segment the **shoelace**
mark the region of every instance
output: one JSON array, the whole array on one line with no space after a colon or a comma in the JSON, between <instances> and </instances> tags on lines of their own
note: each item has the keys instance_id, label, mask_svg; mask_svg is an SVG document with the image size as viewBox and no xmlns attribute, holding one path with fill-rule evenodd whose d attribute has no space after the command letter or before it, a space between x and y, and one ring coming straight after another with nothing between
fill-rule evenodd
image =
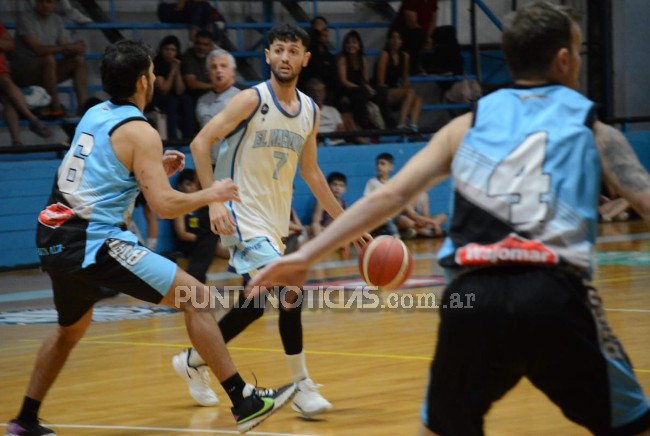
<instances>
[{"instance_id":1,"label":"shoelace","mask_svg":"<svg viewBox=\"0 0 650 436\"><path fill-rule=\"evenodd\" d=\"M255 381L253 393L260 397L274 397L276 393L276 390L259 387L257 386L258 382L256 376L252 370L251 373Z\"/></svg>"},{"instance_id":2,"label":"shoelace","mask_svg":"<svg viewBox=\"0 0 650 436\"><path fill-rule=\"evenodd\" d=\"M313 391L318 391L320 387L324 386L323 385L314 383L313 380L312 380L308 378L304 380L304 384L307 389Z\"/></svg>"}]
</instances>

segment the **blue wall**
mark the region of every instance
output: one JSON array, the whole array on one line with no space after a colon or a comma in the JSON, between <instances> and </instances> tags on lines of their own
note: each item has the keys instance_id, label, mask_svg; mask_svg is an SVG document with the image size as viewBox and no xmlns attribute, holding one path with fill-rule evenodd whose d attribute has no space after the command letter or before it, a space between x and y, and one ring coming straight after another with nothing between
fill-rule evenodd
<instances>
[{"instance_id":1,"label":"blue wall","mask_svg":"<svg viewBox=\"0 0 650 436\"><path fill-rule=\"evenodd\" d=\"M0 269L7 269L38 264L38 259L35 248L34 237L37 215L47 201L59 159L45 157L32 160L0 160L0 183L3 188L0 194ZM365 146L344 146L319 148L319 163L325 175L333 171L343 172L348 178L348 188L345 198L349 205L361 197L366 181L375 175L374 162L377 155L382 152L389 152L394 155L396 171L400 169L408 159L420 149L422 143L402 143ZM304 223L310 223L315 200L303 180L298 176L295 183L295 197L294 206ZM632 144L642 163L650 170L650 132L629 132L625 134ZM449 204L449 182L446 181L429 192L432 213L447 212ZM171 237L172 233L171 221L162 220L160 224L160 230L158 251L164 252L172 249ZM141 211L136 212L135 219L140 229L147 229ZM192 165L191 158L187 166Z\"/></svg>"}]
</instances>

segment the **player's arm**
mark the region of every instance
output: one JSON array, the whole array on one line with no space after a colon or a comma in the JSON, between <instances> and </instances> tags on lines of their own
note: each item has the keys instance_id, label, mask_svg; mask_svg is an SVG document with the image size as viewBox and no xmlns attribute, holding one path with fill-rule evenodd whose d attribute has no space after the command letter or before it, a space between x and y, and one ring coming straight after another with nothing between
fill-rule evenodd
<instances>
[{"instance_id":1,"label":"player's arm","mask_svg":"<svg viewBox=\"0 0 650 436\"><path fill-rule=\"evenodd\" d=\"M205 125L191 142L190 147L199 183L203 188L211 186L213 182L213 172L210 151L213 144L221 141L251 115L259 103L259 96L253 88L237 93L222 111L216 115ZM233 234L235 224L234 220L223 205L210 204L210 220L212 232L228 235Z\"/></svg>"},{"instance_id":2,"label":"player's arm","mask_svg":"<svg viewBox=\"0 0 650 436\"><path fill-rule=\"evenodd\" d=\"M315 117L315 126L305 142L300 161L300 173L319 203L334 219L343 213L343 209L333 194L317 162L317 148L316 137L319 126L319 108L315 106L316 110Z\"/></svg>"},{"instance_id":3,"label":"player's arm","mask_svg":"<svg viewBox=\"0 0 650 436\"><path fill-rule=\"evenodd\" d=\"M447 177L453 155L464 134L471 127L472 114L467 114L452 121L438 132L421 151L411 158L404 168L380 188L365 196L348 208L342 216L330 225L316 238L308 243L300 250L312 264L342 244L349 242L358 237L365 231L378 227L404 208L416 194L429 189Z\"/></svg>"},{"instance_id":4,"label":"player's arm","mask_svg":"<svg viewBox=\"0 0 650 436\"><path fill-rule=\"evenodd\" d=\"M594 126L595 139L601 159L602 171L605 182L624 198L628 200L631 205L642 217L646 222L650 222L650 176L641 164L625 136L618 130L601 122L596 122Z\"/></svg>"},{"instance_id":5,"label":"player's arm","mask_svg":"<svg viewBox=\"0 0 650 436\"><path fill-rule=\"evenodd\" d=\"M111 141L117 156L127 169L133 172L143 194L153 212L161 218L168 219L187 213L214 201L226 201L232 199L238 199L237 187L229 180L213 184L209 189L189 194L182 193L173 189L169 183L165 167L174 167L169 163L163 164L163 152L161 139L157 132L145 121L131 121L119 127L111 136ZM166 159L175 154L167 154Z\"/></svg>"}]
</instances>

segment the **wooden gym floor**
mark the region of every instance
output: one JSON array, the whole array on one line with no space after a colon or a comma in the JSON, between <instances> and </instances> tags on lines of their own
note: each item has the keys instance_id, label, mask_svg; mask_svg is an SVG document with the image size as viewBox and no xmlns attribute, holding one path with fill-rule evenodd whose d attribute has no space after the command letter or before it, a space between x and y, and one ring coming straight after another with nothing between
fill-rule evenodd
<instances>
[{"instance_id":1,"label":"wooden gym floor","mask_svg":"<svg viewBox=\"0 0 650 436\"><path fill-rule=\"evenodd\" d=\"M123 319L149 313L148 306L125 296L107 299L95 313L107 320L94 323L71 357L42 407L41 416L46 424L62 435L158 435L237 434L225 394L214 378L212 383L223 404L207 408L195 406L184 384L170 366L171 357L189 345L181 314L164 311L139 319ZM311 421L303 420L287 406L249 434L266 435L414 435L419 427L419 413L438 324L437 309L375 309L371 305L358 308L348 308L307 309L303 317L306 349L310 376L322 385L321 392L334 404L334 410ZM603 297L610 325L624 344L646 393L650 392L650 296L647 285L650 274L650 234L642 222L602 224L597 250L595 283ZM0 274L0 424L0 431L18 411L38 347L53 325L32 323L52 321L52 311L35 309L52 309L47 276L35 270ZM524 380L493 407L486 419L487 435L584 435L588 432L568 422L554 405ZM277 312L271 310L230 344L231 353L244 379L253 381L253 372L262 386L275 387L290 381L277 329ZM420 294L439 296L443 288L438 267L431 268L440 240L417 240L408 242L416 258L415 287L394 293L378 292L382 303L400 299L404 307L416 302ZM354 284L357 273L355 260L343 261L336 254L312 274L317 281ZM209 284L237 284L224 276L224 261L214 261L209 278Z\"/></svg>"}]
</instances>

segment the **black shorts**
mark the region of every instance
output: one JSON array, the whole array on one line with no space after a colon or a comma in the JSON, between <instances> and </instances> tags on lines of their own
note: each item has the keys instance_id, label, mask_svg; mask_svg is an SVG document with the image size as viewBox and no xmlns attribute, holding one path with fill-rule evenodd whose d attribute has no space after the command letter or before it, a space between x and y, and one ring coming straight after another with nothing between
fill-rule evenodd
<instances>
[{"instance_id":1,"label":"black shorts","mask_svg":"<svg viewBox=\"0 0 650 436\"><path fill-rule=\"evenodd\" d=\"M565 416L596 434L633 434L650 427L650 409L624 350L608 326L598 292L572 273L557 268L521 267L489 267L463 275L451 282L445 290L440 311L441 318L435 355L431 366L428 390L421 414L425 427L438 434L471 436L483 434L483 418L492 404L517 384L522 377L526 377L562 410Z\"/></svg>"},{"instance_id":2,"label":"black shorts","mask_svg":"<svg viewBox=\"0 0 650 436\"><path fill-rule=\"evenodd\" d=\"M111 253L110 239L100 249L96 256L96 262L83 269L80 265L63 268L43 265L43 269L48 273L51 279L55 305L58 315L58 323L62 326L69 326L75 323L98 301L111 295L116 291L129 295L135 298L155 304L159 304L168 289L166 283L171 283L177 267L174 263L142 246L122 241L113 241L113 249L116 243L134 247L134 249L148 251L136 265L131 265L127 262L117 260Z\"/></svg>"}]
</instances>

